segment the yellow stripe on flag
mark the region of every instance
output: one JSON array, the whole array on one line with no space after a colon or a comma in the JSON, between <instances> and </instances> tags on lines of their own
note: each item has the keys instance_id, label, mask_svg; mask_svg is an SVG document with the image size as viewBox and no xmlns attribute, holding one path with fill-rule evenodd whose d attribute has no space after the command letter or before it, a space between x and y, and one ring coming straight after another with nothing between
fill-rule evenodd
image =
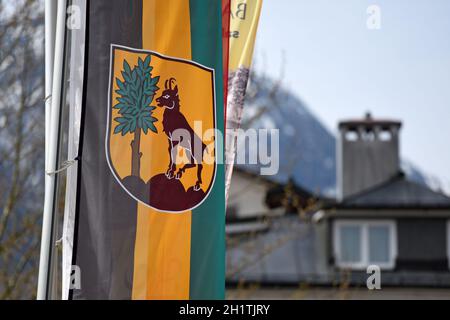
<instances>
[{"instance_id":1,"label":"yellow stripe on flag","mask_svg":"<svg viewBox=\"0 0 450 320\"><path fill-rule=\"evenodd\" d=\"M230 71L233 71L241 67L250 68L252 59L256 35L262 4L262 0L231 0L230 11L231 9L229 56L230 54L229 67Z\"/></svg>"},{"instance_id":2,"label":"yellow stripe on flag","mask_svg":"<svg viewBox=\"0 0 450 320\"><path fill-rule=\"evenodd\" d=\"M133 288L132 299L189 299L190 259L191 235L191 211L172 214L159 212L140 204L138 208L137 230L135 248ZM189 9L189 0L143 0L143 49L156 51L165 55L191 60L190 16ZM166 152L166 149L155 151L157 152Z\"/></svg>"}]
</instances>

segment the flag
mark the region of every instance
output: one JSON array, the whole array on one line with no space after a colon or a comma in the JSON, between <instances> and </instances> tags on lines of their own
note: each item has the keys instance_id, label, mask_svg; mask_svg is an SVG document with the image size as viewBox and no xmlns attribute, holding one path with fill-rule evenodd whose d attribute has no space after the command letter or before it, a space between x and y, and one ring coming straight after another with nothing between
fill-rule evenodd
<instances>
[{"instance_id":1,"label":"flag","mask_svg":"<svg viewBox=\"0 0 450 320\"><path fill-rule=\"evenodd\" d=\"M230 186L236 152L237 135L237 131L240 127L244 106L244 100L247 84L249 78L256 35L262 4L262 0L231 0L230 5L230 27L228 81L228 86L226 110L226 138L225 155L226 159L225 180L226 200L228 197L228 193Z\"/></svg>"},{"instance_id":2,"label":"flag","mask_svg":"<svg viewBox=\"0 0 450 320\"><path fill-rule=\"evenodd\" d=\"M225 203L223 153L224 109L224 61L226 53L222 21L228 22L227 0L92 0L87 2L82 112L78 158L75 221L72 256L72 264L79 272L80 286L71 288L69 294L70 299L223 299L225 278Z\"/></svg>"}]
</instances>

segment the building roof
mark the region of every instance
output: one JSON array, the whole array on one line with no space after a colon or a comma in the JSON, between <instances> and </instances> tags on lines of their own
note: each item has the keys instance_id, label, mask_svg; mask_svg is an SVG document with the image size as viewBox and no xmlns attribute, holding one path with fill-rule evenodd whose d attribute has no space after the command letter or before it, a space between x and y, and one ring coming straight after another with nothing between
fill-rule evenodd
<instances>
[{"instance_id":1,"label":"building roof","mask_svg":"<svg viewBox=\"0 0 450 320\"><path fill-rule=\"evenodd\" d=\"M372 118L371 114L367 113L365 117L360 119L350 119L344 120L339 122L339 128L357 129L361 125L366 127L368 126L372 127L373 126L379 126L383 128L388 128L392 126L401 127L401 121L392 119L390 119Z\"/></svg>"},{"instance_id":2,"label":"building roof","mask_svg":"<svg viewBox=\"0 0 450 320\"><path fill-rule=\"evenodd\" d=\"M284 206L288 207L289 212L294 208L303 208L307 207L311 200L316 199L319 197L305 189L296 184L294 180L291 177L286 184L277 184L272 187L267 191L266 198L266 205L271 209L278 208ZM291 210L289 210L290 206Z\"/></svg>"},{"instance_id":3,"label":"building roof","mask_svg":"<svg viewBox=\"0 0 450 320\"><path fill-rule=\"evenodd\" d=\"M352 196L348 197L337 206L337 208L364 209L381 209L385 208L396 209L450 209L450 198L443 194L432 190L426 186L409 180L405 177L402 172L394 178L374 187Z\"/></svg>"},{"instance_id":4,"label":"building roof","mask_svg":"<svg viewBox=\"0 0 450 320\"><path fill-rule=\"evenodd\" d=\"M264 232L249 233L247 237L240 236L235 240L229 238L227 250L227 283L234 283L244 280L248 282L255 282L263 284L285 283L298 284L301 280L316 283L327 282L326 256L324 251L319 251L316 244L317 230L313 224L302 222L298 216L290 215L270 220L270 227ZM233 235L228 233L228 237Z\"/></svg>"}]
</instances>

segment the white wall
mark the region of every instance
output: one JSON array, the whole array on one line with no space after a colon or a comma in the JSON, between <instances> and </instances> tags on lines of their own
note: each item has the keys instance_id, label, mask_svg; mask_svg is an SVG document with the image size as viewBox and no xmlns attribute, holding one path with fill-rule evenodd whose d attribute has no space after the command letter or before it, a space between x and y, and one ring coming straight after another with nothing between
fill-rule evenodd
<instances>
[{"instance_id":1,"label":"white wall","mask_svg":"<svg viewBox=\"0 0 450 320\"><path fill-rule=\"evenodd\" d=\"M230 190L230 194L228 202L228 207L236 207L238 213L238 217L243 218L259 216L266 214L269 210L265 204L265 198L269 185L258 177L248 175L248 174L236 171L233 174Z\"/></svg>"}]
</instances>

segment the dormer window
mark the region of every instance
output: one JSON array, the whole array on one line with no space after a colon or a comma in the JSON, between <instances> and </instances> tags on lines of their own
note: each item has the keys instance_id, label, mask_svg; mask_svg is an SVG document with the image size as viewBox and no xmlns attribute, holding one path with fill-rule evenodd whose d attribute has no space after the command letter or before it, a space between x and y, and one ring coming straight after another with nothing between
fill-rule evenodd
<instances>
[{"instance_id":1,"label":"dormer window","mask_svg":"<svg viewBox=\"0 0 450 320\"><path fill-rule=\"evenodd\" d=\"M334 254L336 261L336 265L340 268L347 268L357 270L363 270L370 265L376 265L383 269L393 269L395 266L395 261L397 253L397 248L396 229L395 222L390 220L336 220L333 225L334 247Z\"/></svg>"}]
</instances>

